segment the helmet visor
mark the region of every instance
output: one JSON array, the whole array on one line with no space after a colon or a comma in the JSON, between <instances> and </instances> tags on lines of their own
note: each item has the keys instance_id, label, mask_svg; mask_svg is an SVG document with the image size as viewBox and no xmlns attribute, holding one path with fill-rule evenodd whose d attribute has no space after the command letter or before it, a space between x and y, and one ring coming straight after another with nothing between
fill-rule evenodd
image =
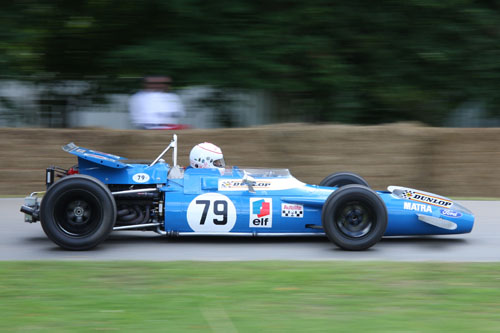
<instances>
[{"instance_id":1,"label":"helmet visor","mask_svg":"<svg viewBox=\"0 0 500 333\"><path fill-rule=\"evenodd\" d=\"M216 160L215 159L213 163L215 167L217 167L221 168L225 167L225 164L224 159L220 159Z\"/></svg>"}]
</instances>

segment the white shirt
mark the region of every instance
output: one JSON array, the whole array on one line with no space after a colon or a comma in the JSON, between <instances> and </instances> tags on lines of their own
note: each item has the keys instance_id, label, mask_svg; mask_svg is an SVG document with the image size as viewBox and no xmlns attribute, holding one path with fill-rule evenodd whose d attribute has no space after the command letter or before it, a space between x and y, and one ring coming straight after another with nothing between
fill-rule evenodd
<instances>
[{"instance_id":1,"label":"white shirt","mask_svg":"<svg viewBox=\"0 0 500 333\"><path fill-rule=\"evenodd\" d=\"M176 94L156 91L141 91L131 96L129 103L129 109L132 122L137 125L141 126L147 124L179 124L179 119L185 116L185 112L180 98Z\"/></svg>"}]
</instances>

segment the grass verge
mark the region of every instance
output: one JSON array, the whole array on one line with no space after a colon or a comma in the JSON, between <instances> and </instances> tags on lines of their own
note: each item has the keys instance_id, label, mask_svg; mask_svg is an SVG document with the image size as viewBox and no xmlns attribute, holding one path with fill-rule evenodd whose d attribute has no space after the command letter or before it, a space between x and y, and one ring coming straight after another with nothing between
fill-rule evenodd
<instances>
[{"instance_id":1,"label":"grass verge","mask_svg":"<svg viewBox=\"0 0 500 333\"><path fill-rule=\"evenodd\" d=\"M448 331L500 331L500 263L393 263L361 262L170 262L38 262L0 262L0 331L34 330L39 331L83 331L106 330L190 332L307 332L311 331L380 332L411 331L439 332Z\"/></svg>"}]
</instances>

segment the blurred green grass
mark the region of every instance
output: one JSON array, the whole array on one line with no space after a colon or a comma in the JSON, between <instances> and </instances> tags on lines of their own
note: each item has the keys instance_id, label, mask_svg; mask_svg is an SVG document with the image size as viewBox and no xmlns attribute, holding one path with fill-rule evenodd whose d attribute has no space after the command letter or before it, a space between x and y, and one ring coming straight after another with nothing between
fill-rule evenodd
<instances>
[{"instance_id":1,"label":"blurred green grass","mask_svg":"<svg viewBox=\"0 0 500 333\"><path fill-rule=\"evenodd\" d=\"M0 262L0 331L34 330L39 331L88 331L93 330L200 332L261 332L359 331L382 332L409 331L441 332L448 331L498 331L500 327L500 263L397 263L375 262L131 262L38 262Z\"/></svg>"}]
</instances>

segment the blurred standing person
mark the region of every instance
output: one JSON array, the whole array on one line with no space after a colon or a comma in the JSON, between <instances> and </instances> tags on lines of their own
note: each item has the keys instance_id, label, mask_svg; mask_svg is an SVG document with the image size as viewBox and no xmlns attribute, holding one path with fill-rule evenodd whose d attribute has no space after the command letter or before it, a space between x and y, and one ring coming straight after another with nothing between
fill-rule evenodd
<instances>
[{"instance_id":1,"label":"blurred standing person","mask_svg":"<svg viewBox=\"0 0 500 333\"><path fill-rule=\"evenodd\" d=\"M129 109L131 120L136 128L145 129L181 129L187 127L181 124L185 114L184 108L180 98L174 93L170 92L172 81L170 77L166 76L146 76L143 81L143 89L130 97L129 104Z\"/></svg>"}]
</instances>

